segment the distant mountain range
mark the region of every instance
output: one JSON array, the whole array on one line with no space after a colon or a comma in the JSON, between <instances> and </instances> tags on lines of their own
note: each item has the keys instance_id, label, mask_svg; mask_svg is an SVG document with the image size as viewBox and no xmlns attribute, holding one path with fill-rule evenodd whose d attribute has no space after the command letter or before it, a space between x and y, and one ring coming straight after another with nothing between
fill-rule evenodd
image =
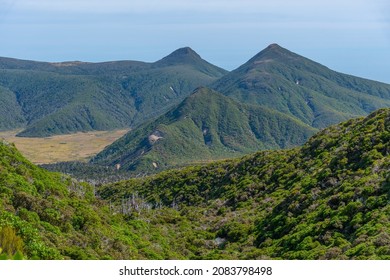
<instances>
[{"instance_id":1,"label":"distant mountain range","mask_svg":"<svg viewBox=\"0 0 390 280\"><path fill-rule=\"evenodd\" d=\"M390 85L363 79L335 72L319 64L291 52L273 43L268 47L237 69L225 75L209 86L217 91L204 88L199 89L179 105L166 114L151 122L135 129L97 155L91 162L111 166L117 164L126 170L156 172L162 169L216 159L234 157L259 150L285 148L303 144L317 130L353 117L365 115L376 109L390 106Z\"/></svg>"},{"instance_id":2,"label":"distant mountain range","mask_svg":"<svg viewBox=\"0 0 390 280\"><path fill-rule=\"evenodd\" d=\"M205 61L190 48L183 48L154 63L148 63L133 61L123 61L99 63L68 62L58 63L50 63L27 61L5 58L0 58L0 130L7 130L17 128L25 128L18 136L42 137L50 135L92 130L109 130L133 126L163 114L190 94L196 87L209 84L228 72Z\"/></svg>"},{"instance_id":3,"label":"distant mountain range","mask_svg":"<svg viewBox=\"0 0 390 280\"><path fill-rule=\"evenodd\" d=\"M238 156L259 150L285 148L300 145L319 129L359 116L364 116L377 109L390 106L390 85L339 73L283 48L276 44L272 44L235 70L228 72L203 60L196 52L189 48L182 48L154 63L127 61L96 63L73 62L49 63L0 58L0 130L23 128L19 136L40 137L89 130L106 130L128 127L133 128L130 132L96 156L90 162L102 165L116 165L125 170L155 172L167 168L218 159Z\"/></svg>"}]
</instances>

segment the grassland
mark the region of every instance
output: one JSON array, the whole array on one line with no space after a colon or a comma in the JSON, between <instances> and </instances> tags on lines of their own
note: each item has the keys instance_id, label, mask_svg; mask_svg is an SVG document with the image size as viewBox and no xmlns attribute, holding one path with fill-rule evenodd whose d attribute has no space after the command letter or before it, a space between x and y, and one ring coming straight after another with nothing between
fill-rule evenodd
<instances>
[{"instance_id":1,"label":"grassland","mask_svg":"<svg viewBox=\"0 0 390 280\"><path fill-rule=\"evenodd\" d=\"M124 135L129 130L104 131L82 132L71 134L40 138L16 137L16 134L21 131L14 130L10 131L0 132L0 138L4 138L6 141L14 143L26 158L36 164L46 164L67 161L86 161L91 157L95 155L105 147Z\"/></svg>"}]
</instances>

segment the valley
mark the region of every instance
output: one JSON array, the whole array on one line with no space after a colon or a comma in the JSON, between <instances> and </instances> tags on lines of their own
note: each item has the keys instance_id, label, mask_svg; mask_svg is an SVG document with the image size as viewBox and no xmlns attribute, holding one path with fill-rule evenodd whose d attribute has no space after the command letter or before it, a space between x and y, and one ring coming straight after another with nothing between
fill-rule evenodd
<instances>
[{"instance_id":1,"label":"valley","mask_svg":"<svg viewBox=\"0 0 390 280\"><path fill-rule=\"evenodd\" d=\"M72 134L58 135L43 138L31 137L15 137L19 130L12 131L0 131L0 139L2 138L9 142L14 143L16 147L20 150L22 154L34 164L48 164L60 162L75 161L80 161L84 162L99 152L105 147L111 144L129 131L127 130L104 131L80 132Z\"/></svg>"}]
</instances>

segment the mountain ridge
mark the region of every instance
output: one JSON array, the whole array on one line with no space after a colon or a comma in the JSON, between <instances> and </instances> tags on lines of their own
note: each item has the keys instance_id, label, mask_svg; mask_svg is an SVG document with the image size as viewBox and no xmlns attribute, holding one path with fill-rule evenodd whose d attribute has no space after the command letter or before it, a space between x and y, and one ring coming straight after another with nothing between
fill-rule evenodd
<instances>
[{"instance_id":1,"label":"mountain ridge","mask_svg":"<svg viewBox=\"0 0 390 280\"><path fill-rule=\"evenodd\" d=\"M195 52L194 50L189 47L182 47L172 52L172 53L158 61L154 62L154 64L164 64L164 65L176 62L183 63L187 62L189 60L199 60L201 59L200 55Z\"/></svg>"},{"instance_id":2,"label":"mountain ridge","mask_svg":"<svg viewBox=\"0 0 390 280\"><path fill-rule=\"evenodd\" d=\"M160 166L167 168L177 167L195 161L205 161L222 158L221 156L233 157L258 150L290 147L282 142L288 143L289 133L295 135L293 127L302 134L303 124L312 128L312 132L352 118L365 115L378 108L390 106L390 85L370 81L336 72L318 63L294 53L276 44L272 44L257 54L241 66L225 75L210 85L212 89L249 107L235 104L235 109L229 107L230 102L226 102L225 106L231 108L223 113L221 109L217 109L217 101L202 102L201 98L196 102L204 108L191 104L186 108L194 109L196 113L203 116L195 125L188 118L185 126L183 120L172 118L173 111L178 116L181 108L196 96L203 93L201 91L193 93L172 111L170 118L166 115L154 123L155 127L159 127L158 122L162 122L166 130L174 129L176 140L168 145L165 138L157 136L161 140L155 145L148 144L147 135L151 135L156 128L148 128L142 127L140 131L130 131L127 137L106 148L92 160L98 162L106 155L116 154L116 160L101 161L112 166L118 164L133 171L140 169L145 172L148 165L150 171L160 171ZM231 149L236 152L214 151L210 154L210 144L208 148L202 141L200 131L206 131L207 137L218 141L224 149ZM193 56L192 50L188 48L179 51L176 55ZM255 112L260 116L255 122L254 118L242 113L243 110ZM215 115L219 115L212 122L215 128L209 129L205 124ZM293 143L296 145L303 144L309 135L304 133L306 137L297 137L301 140ZM275 137L270 137L272 129L267 123L267 117L274 126ZM235 135L228 138L235 144L226 146L225 135ZM223 125L223 129L219 129L226 118L231 119L231 126ZM286 124L282 126L275 119L279 118L281 113ZM185 129L195 140L190 140L182 133ZM214 96L222 102L223 98L220 94ZM177 147L177 154L168 146ZM138 138L142 133L144 138L143 142ZM255 106L261 107L261 111L256 111ZM282 133L281 127L288 132ZM207 133L219 131L213 135ZM209 112L205 113L206 108L210 108ZM241 146L236 143L246 143ZM293 118L297 123L292 123ZM184 144L183 139L187 139Z\"/></svg>"},{"instance_id":3,"label":"mountain ridge","mask_svg":"<svg viewBox=\"0 0 390 280\"><path fill-rule=\"evenodd\" d=\"M239 67L218 80L211 85L212 88L226 95L245 103L257 103L293 116L316 128L323 128L329 125L344 121L350 118L365 115L377 109L390 106L390 85L336 72L322 65L283 48L276 44L272 44Z\"/></svg>"},{"instance_id":4,"label":"mountain ridge","mask_svg":"<svg viewBox=\"0 0 390 280\"><path fill-rule=\"evenodd\" d=\"M209 89L202 87L197 89L181 103L169 112L152 122L134 129L93 158L91 163L106 164L112 166L120 164L121 168L139 172L151 171L155 172L166 168L222 158L235 157L259 150L292 147L303 143L316 131L308 126L284 114L259 106L242 104L219 93Z\"/></svg>"},{"instance_id":5,"label":"mountain ridge","mask_svg":"<svg viewBox=\"0 0 390 280\"><path fill-rule=\"evenodd\" d=\"M183 57L177 57L168 64L160 63L147 63L135 61L125 61L94 63L73 62L49 63L0 58L0 86L9 92L14 92L17 103L13 103L13 111L19 112L17 118L25 119L25 129L18 136L38 137L92 130L109 130L133 126L164 113L187 96L193 89L201 85L207 85L227 72L207 62L198 56L191 54L196 60L187 60ZM18 123L13 127L9 125L0 128L5 129L20 127L23 123Z\"/></svg>"}]
</instances>

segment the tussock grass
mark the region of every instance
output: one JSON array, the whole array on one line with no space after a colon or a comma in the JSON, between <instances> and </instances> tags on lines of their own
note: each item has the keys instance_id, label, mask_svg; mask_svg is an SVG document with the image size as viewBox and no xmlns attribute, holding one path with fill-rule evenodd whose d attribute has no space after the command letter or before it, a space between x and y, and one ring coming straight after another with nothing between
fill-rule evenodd
<instances>
[{"instance_id":1,"label":"tussock grass","mask_svg":"<svg viewBox=\"0 0 390 280\"><path fill-rule=\"evenodd\" d=\"M105 147L124 135L129 130L102 131L84 132L40 138L17 137L15 136L19 131L12 131L0 132L0 138L4 138L6 141L14 143L24 156L35 164L45 164L68 161L86 161L91 157L95 155Z\"/></svg>"}]
</instances>

